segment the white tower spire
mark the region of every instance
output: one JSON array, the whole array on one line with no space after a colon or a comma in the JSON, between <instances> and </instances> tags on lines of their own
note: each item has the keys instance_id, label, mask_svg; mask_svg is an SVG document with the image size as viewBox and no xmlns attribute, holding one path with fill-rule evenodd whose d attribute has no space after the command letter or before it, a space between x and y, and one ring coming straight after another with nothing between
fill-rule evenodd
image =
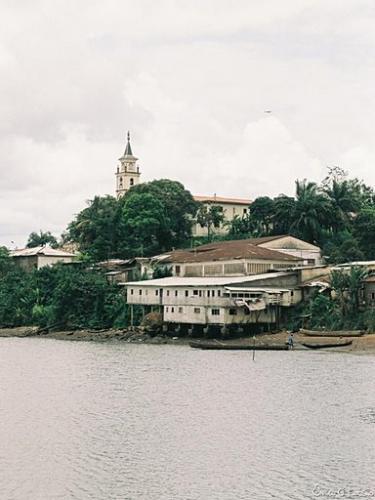
<instances>
[{"instance_id":1,"label":"white tower spire","mask_svg":"<svg viewBox=\"0 0 375 500\"><path fill-rule=\"evenodd\" d=\"M120 164L117 168L116 177L116 195L118 199L125 194L130 188L140 182L140 175L139 167L137 163L138 158L133 155L132 150L130 143L130 133L128 130L127 137L127 141L125 150L123 155L119 158Z\"/></svg>"}]
</instances>

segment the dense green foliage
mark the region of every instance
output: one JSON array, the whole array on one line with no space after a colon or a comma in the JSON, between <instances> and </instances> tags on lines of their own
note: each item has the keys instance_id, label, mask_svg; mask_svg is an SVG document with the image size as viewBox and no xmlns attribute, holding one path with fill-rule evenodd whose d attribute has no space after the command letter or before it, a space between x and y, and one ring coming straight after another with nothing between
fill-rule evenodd
<instances>
[{"instance_id":1,"label":"dense green foliage","mask_svg":"<svg viewBox=\"0 0 375 500\"><path fill-rule=\"evenodd\" d=\"M113 256L116 248L116 232L118 213L118 202L114 197L110 196L101 197L96 196L85 209L83 209L69 225L64 239L70 240L78 244L81 252L88 255L94 260L104 260Z\"/></svg>"},{"instance_id":2,"label":"dense green foliage","mask_svg":"<svg viewBox=\"0 0 375 500\"><path fill-rule=\"evenodd\" d=\"M148 256L182 246L191 236L192 219L196 212L197 205L191 194L179 182L163 179L134 186L121 199L117 200L111 196L97 197L90 201L88 207L81 211L69 225L65 238L78 244L81 251L92 259L97 261L115 257L120 258L129 258L135 256Z\"/></svg>"},{"instance_id":3,"label":"dense green foliage","mask_svg":"<svg viewBox=\"0 0 375 500\"><path fill-rule=\"evenodd\" d=\"M102 273L83 264L74 266L58 265L47 267L27 273L15 265L12 259L4 254L0 248L0 326L9 326L36 325L43 326L55 326L61 328L105 328L126 326L129 321L129 312L121 289L115 285L110 284Z\"/></svg>"},{"instance_id":4,"label":"dense green foliage","mask_svg":"<svg viewBox=\"0 0 375 500\"><path fill-rule=\"evenodd\" d=\"M26 245L27 248L31 248L41 246L48 245L52 247L52 248L56 248L58 247L58 243L56 238L52 235L50 231L45 232L41 231L39 233L35 232L30 233Z\"/></svg>"},{"instance_id":5,"label":"dense green foliage","mask_svg":"<svg viewBox=\"0 0 375 500\"><path fill-rule=\"evenodd\" d=\"M333 270L330 277L330 288L323 292L317 292L311 297L296 308L290 326L303 326L314 329L340 330L345 329L349 330L354 329L367 329L371 331L375 331L375 311L361 307L363 282L368 272L361 268L353 266L349 271L345 270Z\"/></svg>"},{"instance_id":6,"label":"dense green foliage","mask_svg":"<svg viewBox=\"0 0 375 500\"><path fill-rule=\"evenodd\" d=\"M321 246L328 262L335 263L366 259L375 259L375 191L356 179L347 179L345 172L336 167L330 170L329 174L320 185L306 180L296 182L295 197L280 195L274 198L263 196L255 199L251 206L248 214L241 218L237 216L230 225L230 231L228 237L237 239L282 234L290 234L309 242Z\"/></svg>"}]
</instances>

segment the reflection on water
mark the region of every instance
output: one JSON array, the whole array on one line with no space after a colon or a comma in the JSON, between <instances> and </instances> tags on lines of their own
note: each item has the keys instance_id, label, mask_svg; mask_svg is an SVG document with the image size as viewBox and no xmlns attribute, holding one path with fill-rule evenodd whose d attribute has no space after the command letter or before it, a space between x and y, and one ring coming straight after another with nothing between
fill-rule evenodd
<instances>
[{"instance_id":1,"label":"reflection on water","mask_svg":"<svg viewBox=\"0 0 375 500\"><path fill-rule=\"evenodd\" d=\"M161 346L79 343L37 339L0 339L0 499L60 499L199 500L297 499L328 498L324 492L338 488L375 489L375 441L373 424L375 420L374 357L312 352L258 352L254 363L249 352L199 351L182 346Z\"/></svg>"}]
</instances>

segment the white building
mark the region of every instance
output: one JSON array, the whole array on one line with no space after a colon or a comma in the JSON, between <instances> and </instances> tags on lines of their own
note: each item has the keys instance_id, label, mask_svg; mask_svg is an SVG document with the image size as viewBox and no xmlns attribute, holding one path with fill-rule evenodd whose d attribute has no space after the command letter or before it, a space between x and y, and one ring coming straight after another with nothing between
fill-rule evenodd
<instances>
[{"instance_id":1,"label":"white building","mask_svg":"<svg viewBox=\"0 0 375 500\"><path fill-rule=\"evenodd\" d=\"M154 310L162 312L164 322L168 324L176 324L189 326L196 325L228 326L233 325L242 326L263 323L278 326L284 317L284 309L293 306L301 301L302 293L298 285L298 272L279 272L243 277L221 277L183 278L173 277L144 281L124 283L127 291L127 302L132 305L139 305L144 306L144 313Z\"/></svg>"},{"instance_id":2,"label":"white building","mask_svg":"<svg viewBox=\"0 0 375 500\"><path fill-rule=\"evenodd\" d=\"M48 246L38 246L38 247L19 249L10 251L10 256L14 258L16 263L21 267L27 271L31 271L33 269L39 269L46 266L50 266L60 262L67 263L73 262L76 257L76 255L60 249L54 249Z\"/></svg>"}]
</instances>

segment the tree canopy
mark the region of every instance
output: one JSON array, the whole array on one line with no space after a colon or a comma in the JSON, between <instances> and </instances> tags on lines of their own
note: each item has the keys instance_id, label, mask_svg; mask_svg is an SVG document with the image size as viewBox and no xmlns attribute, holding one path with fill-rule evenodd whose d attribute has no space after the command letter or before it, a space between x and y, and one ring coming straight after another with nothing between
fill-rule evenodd
<instances>
[{"instance_id":1,"label":"tree canopy","mask_svg":"<svg viewBox=\"0 0 375 500\"><path fill-rule=\"evenodd\" d=\"M44 232L40 230L40 232L39 233L35 232L30 233L26 245L27 248L31 248L35 247L48 245L52 247L52 248L56 248L58 247L58 243L56 238L54 237L50 231Z\"/></svg>"},{"instance_id":2,"label":"tree canopy","mask_svg":"<svg viewBox=\"0 0 375 500\"><path fill-rule=\"evenodd\" d=\"M348 179L346 173L338 167L330 168L326 178L319 184L306 180L296 180L295 196L289 196L282 194L272 199L266 196L257 197L250 207L249 213L242 217L236 217L230 224L229 238L243 238L283 234L289 234L322 247L327 261L331 263L339 263L352 260L375 259L375 197L374 190L357 179Z\"/></svg>"},{"instance_id":3,"label":"tree canopy","mask_svg":"<svg viewBox=\"0 0 375 500\"><path fill-rule=\"evenodd\" d=\"M211 240L212 232L212 228L219 228L225 219L224 212L222 207L218 205L210 204L209 205L201 203L198 209L197 214L197 221L200 226L207 229L207 238L209 242Z\"/></svg>"},{"instance_id":4,"label":"tree canopy","mask_svg":"<svg viewBox=\"0 0 375 500\"><path fill-rule=\"evenodd\" d=\"M97 197L88 202L88 206L79 213L69 225L65 236L65 240L76 242L79 246L80 251L96 261L111 258L127 258L135 256L147 256L185 245L191 237L192 221L197 209L197 205L190 192L186 190L181 183L165 179L161 179L137 185L130 189L123 197L118 200L111 196Z\"/></svg>"}]
</instances>

